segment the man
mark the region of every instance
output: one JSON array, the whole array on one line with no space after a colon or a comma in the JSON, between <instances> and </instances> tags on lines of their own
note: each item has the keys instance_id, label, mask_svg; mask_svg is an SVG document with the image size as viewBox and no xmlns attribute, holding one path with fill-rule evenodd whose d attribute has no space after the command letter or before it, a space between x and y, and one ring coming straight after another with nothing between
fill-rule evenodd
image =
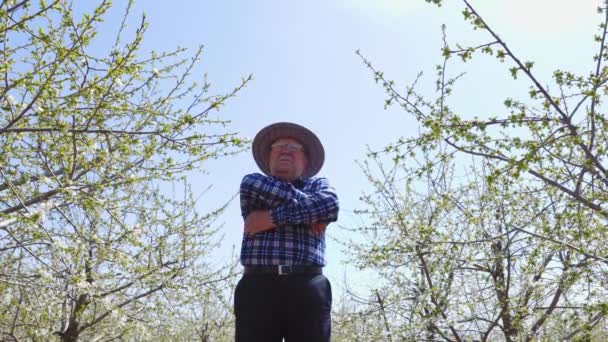
<instances>
[{"instance_id":1,"label":"man","mask_svg":"<svg viewBox=\"0 0 608 342\"><path fill-rule=\"evenodd\" d=\"M241 209L245 222L241 253L241 262L244 267L244 273L235 290L234 307L236 318L236 341L281 342L284 337L286 342L325 342L330 340L332 295L329 281L322 273L322 268L325 264L325 229L329 223L337 220L338 210L338 199L334 189L329 185L326 178L314 177L320 170L324 161L324 149L316 135L304 127L291 123L276 123L262 129L254 138L252 149L255 161L265 175L256 173L247 175L243 178L240 189Z\"/></svg>"}]
</instances>

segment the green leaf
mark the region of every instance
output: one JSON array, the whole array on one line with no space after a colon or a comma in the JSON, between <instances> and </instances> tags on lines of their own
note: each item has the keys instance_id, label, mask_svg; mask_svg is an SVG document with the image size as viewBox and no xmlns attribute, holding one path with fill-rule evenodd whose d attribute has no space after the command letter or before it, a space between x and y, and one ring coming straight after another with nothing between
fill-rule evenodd
<instances>
[{"instance_id":1,"label":"green leaf","mask_svg":"<svg viewBox=\"0 0 608 342\"><path fill-rule=\"evenodd\" d=\"M509 69L510 72L513 79L517 79L517 73L519 69L517 67L513 67Z\"/></svg>"}]
</instances>

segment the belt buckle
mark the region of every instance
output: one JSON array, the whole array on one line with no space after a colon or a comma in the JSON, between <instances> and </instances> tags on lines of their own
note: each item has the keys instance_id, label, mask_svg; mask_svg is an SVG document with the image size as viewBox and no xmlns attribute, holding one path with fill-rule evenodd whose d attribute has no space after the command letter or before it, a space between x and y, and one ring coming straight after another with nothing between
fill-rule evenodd
<instances>
[{"instance_id":1,"label":"belt buckle","mask_svg":"<svg viewBox=\"0 0 608 342\"><path fill-rule=\"evenodd\" d=\"M288 275L292 270L290 265L278 265L278 274L281 275Z\"/></svg>"}]
</instances>

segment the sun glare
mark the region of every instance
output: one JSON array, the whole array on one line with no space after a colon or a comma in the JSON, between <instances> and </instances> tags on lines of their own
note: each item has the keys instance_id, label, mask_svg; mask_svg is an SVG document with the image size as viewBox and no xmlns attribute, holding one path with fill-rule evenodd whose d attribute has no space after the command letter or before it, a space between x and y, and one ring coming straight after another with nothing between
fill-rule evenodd
<instances>
[{"instance_id":1,"label":"sun glare","mask_svg":"<svg viewBox=\"0 0 608 342\"><path fill-rule=\"evenodd\" d=\"M532 32L561 32L570 31L579 26L595 19L599 22L599 18L596 10L602 1L594 0L510 0L506 1L495 1L497 13L503 13L501 20L507 21L513 28L519 31Z\"/></svg>"},{"instance_id":2,"label":"sun glare","mask_svg":"<svg viewBox=\"0 0 608 342\"><path fill-rule=\"evenodd\" d=\"M563 32L571 30L594 19L600 20L596 11L597 7L602 4L604 0L474 0L470 2L484 17L491 18L486 15L499 18L493 20L501 21L515 30L527 32ZM341 5L355 10L362 13L384 16L397 17L424 8L433 6L422 0L337 0ZM455 5L454 9L460 7L454 2L447 3L451 0L446 0L444 7L448 5Z\"/></svg>"}]
</instances>

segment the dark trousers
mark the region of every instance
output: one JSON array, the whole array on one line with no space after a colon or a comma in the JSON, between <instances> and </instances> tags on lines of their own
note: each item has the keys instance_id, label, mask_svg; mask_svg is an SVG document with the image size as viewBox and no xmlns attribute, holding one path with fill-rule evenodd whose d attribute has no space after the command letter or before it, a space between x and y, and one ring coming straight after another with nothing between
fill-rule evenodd
<instances>
[{"instance_id":1,"label":"dark trousers","mask_svg":"<svg viewBox=\"0 0 608 342\"><path fill-rule=\"evenodd\" d=\"M323 275L243 275L236 288L234 298L234 308L236 319L235 342L280 342L284 337L286 342L330 342L331 322L331 305L332 301L331 286L328 279Z\"/></svg>"}]
</instances>

